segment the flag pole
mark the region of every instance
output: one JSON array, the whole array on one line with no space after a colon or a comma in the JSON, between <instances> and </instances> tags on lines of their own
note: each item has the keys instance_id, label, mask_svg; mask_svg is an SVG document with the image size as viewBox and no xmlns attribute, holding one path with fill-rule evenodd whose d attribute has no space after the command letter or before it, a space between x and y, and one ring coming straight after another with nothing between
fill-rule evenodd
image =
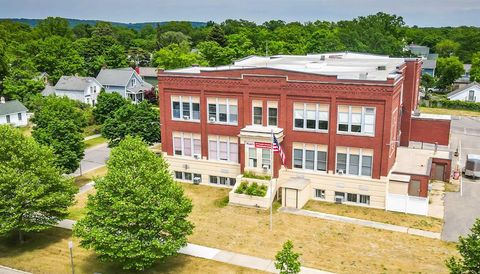
<instances>
[{"instance_id":1,"label":"flag pole","mask_svg":"<svg viewBox=\"0 0 480 274\"><path fill-rule=\"evenodd\" d=\"M274 164L274 149L273 151L274 140L273 129L271 129L271 170L270 187L270 197L271 201L270 210L270 227L269 225L270 231L272 231L273 221L273 198L273 191L272 182L274 175L274 168L273 170Z\"/></svg>"}]
</instances>

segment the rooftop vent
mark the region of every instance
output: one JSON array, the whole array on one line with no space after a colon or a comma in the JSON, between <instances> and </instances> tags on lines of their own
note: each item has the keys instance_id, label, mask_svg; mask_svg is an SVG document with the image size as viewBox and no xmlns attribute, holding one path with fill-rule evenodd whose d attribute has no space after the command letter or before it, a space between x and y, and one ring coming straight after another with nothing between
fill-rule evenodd
<instances>
[{"instance_id":1,"label":"rooftop vent","mask_svg":"<svg viewBox=\"0 0 480 274\"><path fill-rule=\"evenodd\" d=\"M377 70L382 71L386 70L386 66L385 65L381 65L377 67Z\"/></svg>"},{"instance_id":2,"label":"rooftop vent","mask_svg":"<svg viewBox=\"0 0 480 274\"><path fill-rule=\"evenodd\" d=\"M0 97L0 103L3 104L5 103L5 99L2 95L2 97Z\"/></svg>"},{"instance_id":3,"label":"rooftop vent","mask_svg":"<svg viewBox=\"0 0 480 274\"><path fill-rule=\"evenodd\" d=\"M359 75L359 79L362 80L367 80L368 72L364 72L366 73L360 73Z\"/></svg>"}]
</instances>

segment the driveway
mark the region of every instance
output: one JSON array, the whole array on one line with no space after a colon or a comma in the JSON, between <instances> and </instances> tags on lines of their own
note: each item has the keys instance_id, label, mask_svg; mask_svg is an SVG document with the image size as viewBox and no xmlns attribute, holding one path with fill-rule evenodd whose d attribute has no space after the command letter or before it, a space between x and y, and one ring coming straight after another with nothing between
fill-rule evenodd
<instances>
[{"instance_id":1,"label":"driveway","mask_svg":"<svg viewBox=\"0 0 480 274\"><path fill-rule=\"evenodd\" d=\"M101 167L105 165L110 153L110 148L108 148L106 143L86 149L85 151L85 155L82 161L81 160L81 165L82 173L85 173L91 170ZM76 176L80 175L80 168L70 175Z\"/></svg>"},{"instance_id":2,"label":"driveway","mask_svg":"<svg viewBox=\"0 0 480 274\"><path fill-rule=\"evenodd\" d=\"M445 198L445 221L443 230L441 236L443 240L450 241L457 241L459 236L464 236L470 233L470 229L475 221L476 218L480 218L480 182L469 182L465 181L463 185L463 196L460 196L460 192L447 192Z\"/></svg>"}]
</instances>

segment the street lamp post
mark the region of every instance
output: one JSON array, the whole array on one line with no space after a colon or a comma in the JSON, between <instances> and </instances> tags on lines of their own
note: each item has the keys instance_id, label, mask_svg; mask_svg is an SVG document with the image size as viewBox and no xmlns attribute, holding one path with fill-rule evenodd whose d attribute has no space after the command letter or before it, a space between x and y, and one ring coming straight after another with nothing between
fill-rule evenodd
<instances>
[{"instance_id":1,"label":"street lamp post","mask_svg":"<svg viewBox=\"0 0 480 274\"><path fill-rule=\"evenodd\" d=\"M74 274L74 269L73 254L73 243L74 242L70 241L69 240L68 245L70 253L70 254L71 270L72 274Z\"/></svg>"}]
</instances>

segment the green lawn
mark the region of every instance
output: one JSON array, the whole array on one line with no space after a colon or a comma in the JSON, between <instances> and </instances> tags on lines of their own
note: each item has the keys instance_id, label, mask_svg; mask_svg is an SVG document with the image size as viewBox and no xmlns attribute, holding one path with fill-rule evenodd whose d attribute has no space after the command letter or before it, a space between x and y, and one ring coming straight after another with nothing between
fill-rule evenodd
<instances>
[{"instance_id":1,"label":"green lawn","mask_svg":"<svg viewBox=\"0 0 480 274\"><path fill-rule=\"evenodd\" d=\"M73 240L74 246L73 251L74 259L75 273L81 274L86 273L120 274L125 273L165 274L210 273L239 273L249 274L264 273L258 271L213 261L184 255L179 255L169 258L164 262L160 262L156 264L150 269L140 272L126 271L113 264L98 261L94 252L79 247L78 239L72 238L71 231L58 228L53 228L40 233L32 233L27 235L26 243L20 245L15 243L16 237L8 237L0 238L0 265L6 266L37 274L37 273L54 274L71 273L68 242Z\"/></svg>"},{"instance_id":2,"label":"green lawn","mask_svg":"<svg viewBox=\"0 0 480 274\"><path fill-rule=\"evenodd\" d=\"M75 177L74 182L77 187L80 187L88 183L98 177L102 177L106 175L107 171L107 167L105 166L99 168L88 172L83 174L84 175Z\"/></svg>"},{"instance_id":3,"label":"green lawn","mask_svg":"<svg viewBox=\"0 0 480 274\"><path fill-rule=\"evenodd\" d=\"M439 114L447 115L462 116L471 116L478 117L480 116L480 112L467 110L450 109L440 108L439 108L420 107L420 112L424 113Z\"/></svg>"},{"instance_id":4,"label":"green lawn","mask_svg":"<svg viewBox=\"0 0 480 274\"><path fill-rule=\"evenodd\" d=\"M108 142L107 141L107 139L101 136L97 137L87 140L84 141L86 148L92 147L96 145L97 145Z\"/></svg>"}]
</instances>

